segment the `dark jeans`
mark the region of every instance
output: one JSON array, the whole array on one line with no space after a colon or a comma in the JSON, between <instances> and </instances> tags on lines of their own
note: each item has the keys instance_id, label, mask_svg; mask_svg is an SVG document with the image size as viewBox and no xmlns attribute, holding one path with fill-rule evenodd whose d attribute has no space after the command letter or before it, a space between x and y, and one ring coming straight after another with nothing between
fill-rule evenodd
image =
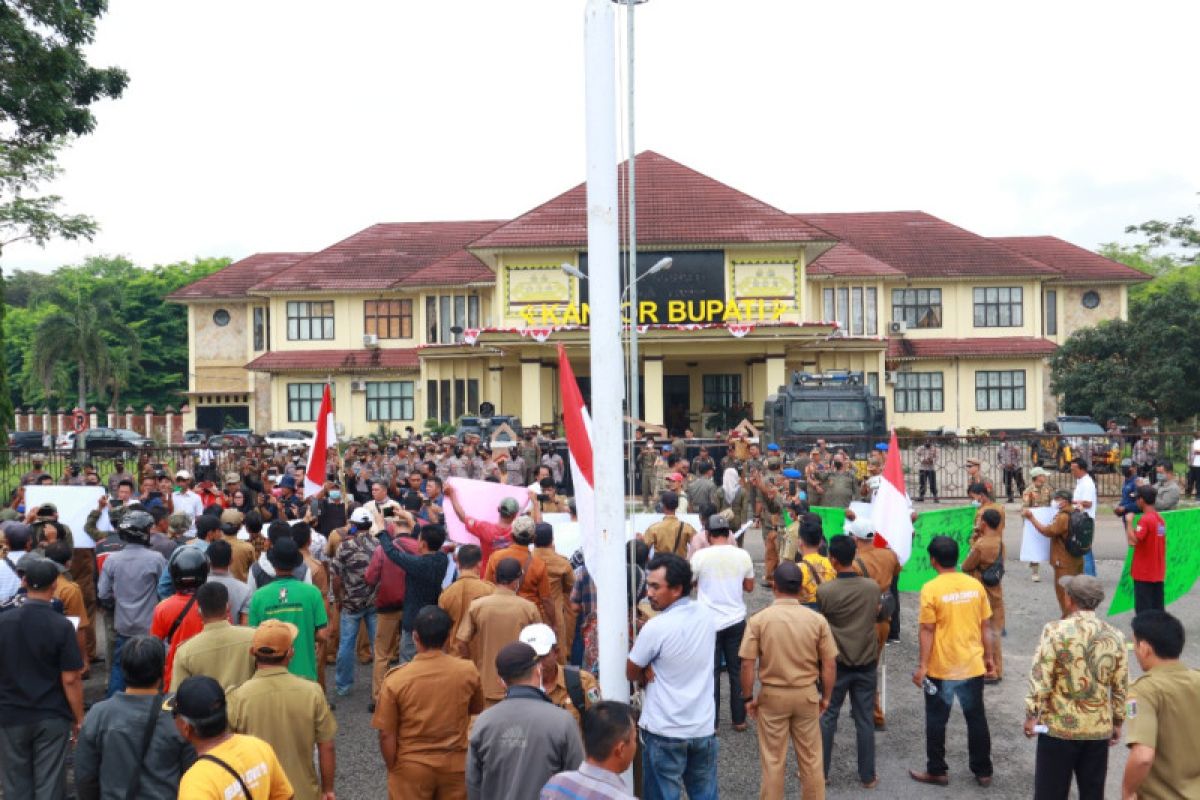
<instances>
[{"instance_id":1,"label":"dark jeans","mask_svg":"<svg viewBox=\"0 0 1200 800\"><path fill-rule=\"evenodd\" d=\"M955 697L957 697L966 721L968 733L969 766L973 774L979 777L991 776L993 771L990 755L990 734L984 706L983 676L957 681L934 678L929 679L940 689L936 695L925 694L925 717L927 760L927 772L933 775L947 775L948 767L945 758L945 743L946 727Z\"/></svg>"},{"instance_id":2,"label":"dark jeans","mask_svg":"<svg viewBox=\"0 0 1200 800\"><path fill-rule=\"evenodd\" d=\"M1200 482L1200 467L1193 466L1188 469L1186 485L1186 494L1189 496L1196 495Z\"/></svg>"},{"instance_id":3,"label":"dark jeans","mask_svg":"<svg viewBox=\"0 0 1200 800\"><path fill-rule=\"evenodd\" d=\"M900 621L900 595L898 589L898 576L894 576L891 584L890 591L894 601L894 612L890 620L889 632L888 632L887 640L899 641Z\"/></svg>"},{"instance_id":4,"label":"dark jeans","mask_svg":"<svg viewBox=\"0 0 1200 800\"><path fill-rule=\"evenodd\" d=\"M1064 740L1042 733L1038 738L1036 750L1034 800L1067 800L1073 775L1078 786L1079 800L1103 800L1109 748L1108 740Z\"/></svg>"},{"instance_id":5,"label":"dark jeans","mask_svg":"<svg viewBox=\"0 0 1200 800\"><path fill-rule=\"evenodd\" d=\"M1140 581L1134 580L1134 589L1135 616L1146 610L1161 610L1165 609L1164 598L1164 582L1156 582Z\"/></svg>"},{"instance_id":6,"label":"dark jeans","mask_svg":"<svg viewBox=\"0 0 1200 800\"><path fill-rule=\"evenodd\" d=\"M125 690L126 686L120 664L121 651L124 644L130 638L117 634L108 663L109 671L109 678L106 690L106 699Z\"/></svg>"},{"instance_id":7,"label":"dark jeans","mask_svg":"<svg viewBox=\"0 0 1200 800\"><path fill-rule=\"evenodd\" d=\"M856 731L858 777L864 783L872 781L875 777L874 705L877 679L876 665L872 664L862 669L852 669L838 663L836 678L829 706L820 719L823 744L824 772L827 778L830 768L834 740L841 708L845 698L849 694L851 715Z\"/></svg>"},{"instance_id":8,"label":"dark jeans","mask_svg":"<svg viewBox=\"0 0 1200 800\"><path fill-rule=\"evenodd\" d=\"M930 494L936 499L938 495L936 470L931 470L921 469L919 472L919 498L923 499L926 493L926 487L928 486Z\"/></svg>"},{"instance_id":9,"label":"dark jeans","mask_svg":"<svg viewBox=\"0 0 1200 800\"><path fill-rule=\"evenodd\" d=\"M71 722L60 717L29 724L0 727L0 784L3 788L4 797L25 800L59 800L66 797L66 760L70 745Z\"/></svg>"},{"instance_id":10,"label":"dark jeans","mask_svg":"<svg viewBox=\"0 0 1200 800\"><path fill-rule=\"evenodd\" d=\"M719 722L720 708L722 655L724 658L725 670L729 677L730 691L731 717L733 724L740 725L746 723L746 714L740 684L741 661L738 653L744 635L746 624L744 620L717 631L714 667L714 685L715 711L714 730Z\"/></svg>"},{"instance_id":11,"label":"dark jeans","mask_svg":"<svg viewBox=\"0 0 1200 800\"><path fill-rule=\"evenodd\" d=\"M642 745L643 783L643 800L682 800L685 792L689 800L714 800L718 797L717 780L718 743L716 735L687 739L658 736L642 729L640 733Z\"/></svg>"},{"instance_id":12,"label":"dark jeans","mask_svg":"<svg viewBox=\"0 0 1200 800\"><path fill-rule=\"evenodd\" d=\"M1017 496L1023 495L1025 488L1025 484L1021 467L1015 468L1005 468L1003 471L1003 478L1007 499L1011 502L1014 496L1013 489L1013 484L1016 483L1017 492Z\"/></svg>"}]
</instances>

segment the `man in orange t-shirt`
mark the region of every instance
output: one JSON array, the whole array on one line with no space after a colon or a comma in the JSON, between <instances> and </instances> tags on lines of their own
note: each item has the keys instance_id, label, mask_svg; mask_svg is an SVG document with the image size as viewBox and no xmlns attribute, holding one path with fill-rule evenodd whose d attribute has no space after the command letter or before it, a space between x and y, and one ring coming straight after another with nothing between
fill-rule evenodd
<instances>
[{"instance_id":1,"label":"man in orange t-shirt","mask_svg":"<svg viewBox=\"0 0 1200 800\"><path fill-rule=\"evenodd\" d=\"M531 602L541 610L543 620L553 628L557 625L557 610L554 605L547 567L542 558L531 552L530 547L534 541L535 526L532 518L526 516L515 519L512 529L513 543L505 548L493 551L487 565L483 579L495 583L497 565L506 558L515 559L522 567L522 578L518 594Z\"/></svg>"},{"instance_id":2,"label":"man in orange t-shirt","mask_svg":"<svg viewBox=\"0 0 1200 800\"><path fill-rule=\"evenodd\" d=\"M196 590L207 580L209 566L206 556L197 548L182 548L168 566L175 594L159 603L155 608L150 631L151 635L166 641L168 648L163 681L163 692L169 691L174 658L180 644L203 631L204 621L195 599Z\"/></svg>"}]
</instances>

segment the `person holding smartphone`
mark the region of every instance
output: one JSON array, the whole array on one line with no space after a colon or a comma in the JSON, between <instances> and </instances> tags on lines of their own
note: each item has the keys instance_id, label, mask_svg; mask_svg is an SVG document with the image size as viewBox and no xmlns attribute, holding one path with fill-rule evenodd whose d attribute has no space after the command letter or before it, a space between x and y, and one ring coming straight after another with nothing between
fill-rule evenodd
<instances>
[{"instance_id":1,"label":"person holding smartphone","mask_svg":"<svg viewBox=\"0 0 1200 800\"><path fill-rule=\"evenodd\" d=\"M400 505L388 495L386 483L376 480L371 483L371 499L364 506L372 516L371 533L378 535L383 528L386 521L394 517Z\"/></svg>"}]
</instances>

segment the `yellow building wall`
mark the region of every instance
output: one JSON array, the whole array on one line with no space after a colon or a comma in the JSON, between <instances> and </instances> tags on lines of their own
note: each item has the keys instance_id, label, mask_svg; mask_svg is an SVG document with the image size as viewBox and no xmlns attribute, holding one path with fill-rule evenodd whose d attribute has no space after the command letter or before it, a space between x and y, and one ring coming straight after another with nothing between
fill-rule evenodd
<instances>
[{"instance_id":1,"label":"yellow building wall","mask_svg":"<svg viewBox=\"0 0 1200 800\"><path fill-rule=\"evenodd\" d=\"M882 320L892 321L892 289L917 288L936 288L942 291L942 328L910 328L905 335L914 339L1003 337L1018 336L1042 336L1042 311L1041 286L1039 281L1000 279L953 282L942 280L928 280L901 282L888 282L883 293L882 303L883 309ZM973 289L985 287L1021 287L1023 299L1023 325L1008 327L975 327L973 315L974 306Z\"/></svg>"},{"instance_id":2,"label":"yellow building wall","mask_svg":"<svg viewBox=\"0 0 1200 800\"><path fill-rule=\"evenodd\" d=\"M929 430L945 427L963 431L972 427L987 429L1040 429L1045 417L1044 393L1045 389L1045 375L1043 359L948 359L910 362L906 362L899 372L941 372L943 376L944 403L942 412L897 412L895 401L895 386L889 384L885 387L890 425L901 427ZM994 370L1019 370L1025 370L1026 392L1024 410L1004 411L976 411L976 372Z\"/></svg>"}]
</instances>

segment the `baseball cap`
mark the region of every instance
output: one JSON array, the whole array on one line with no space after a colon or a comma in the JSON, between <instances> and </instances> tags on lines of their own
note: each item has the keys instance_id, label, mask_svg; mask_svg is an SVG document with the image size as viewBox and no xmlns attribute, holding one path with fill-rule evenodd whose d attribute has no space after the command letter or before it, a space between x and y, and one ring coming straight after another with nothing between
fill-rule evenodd
<instances>
[{"instance_id":1,"label":"baseball cap","mask_svg":"<svg viewBox=\"0 0 1200 800\"><path fill-rule=\"evenodd\" d=\"M853 537L858 539L869 540L875 536L875 527L872 520L868 517L862 516L858 516L846 525L847 533Z\"/></svg>"},{"instance_id":2,"label":"baseball cap","mask_svg":"<svg viewBox=\"0 0 1200 800\"><path fill-rule=\"evenodd\" d=\"M221 512L220 519L220 524L225 525L240 526L244 520L244 515L236 509L230 508Z\"/></svg>"},{"instance_id":3,"label":"baseball cap","mask_svg":"<svg viewBox=\"0 0 1200 800\"><path fill-rule=\"evenodd\" d=\"M1069 594L1081 604L1089 608L1093 608L1103 601L1105 595L1103 586L1097 578L1083 574L1077 575L1066 575L1059 578L1059 585Z\"/></svg>"},{"instance_id":4,"label":"baseball cap","mask_svg":"<svg viewBox=\"0 0 1200 800\"><path fill-rule=\"evenodd\" d=\"M715 532L727 532L731 529L728 520L719 514L714 514L708 518L708 530L710 533Z\"/></svg>"},{"instance_id":5,"label":"baseball cap","mask_svg":"<svg viewBox=\"0 0 1200 800\"><path fill-rule=\"evenodd\" d=\"M285 621L274 619L266 619L256 628L252 641L252 650L255 655L270 657L280 657L285 655L292 646L298 634L298 629L296 625Z\"/></svg>"},{"instance_id":6,"label":"baseball cap","mask_svg":"<svg viewBox=\"0 0 1200 800\"><path fill-rule=\"evenodd\" d=\"M226 473L224 480L226 484L233 483L241 483L241 477L238 473L234 472Z\"/></svg>"},{"instance_id":7,"label":"baseball cap","mask_svg":"<svg viewBox=\"0 0 1200 800\"><path fill-rule=\"evenodd\" d=\"M175 479L192 480L192 474L186 470L180 470L175 473Z\"/></svg>"},{"instance_id":8,"label":"baseball cap","mask_svg":"<svg viewBox=\"0 0 1200 800\"><path fill-rule=\"evenodd\" d=\"M771 443L767 445L767 451L776 451L780 450L779 445L775 443Z\"/></svg>"},{"instance_id":9,"label":"baseball cap","mask_svg":"<svg viewBox=\"0 0 1200 800\"><path fill-rule=\"evenodd\" d=\"M967 458L965 462L966 466L979 466L982 464L978 458L971 457L973 458Z\"/></svg>"},{"instance_id":10,"label":"baseball cap","mask_svg":"<svg viewBox=\"0 0 1200 800\"><path fill-rule=\"evenodd\" d=\"M683 476L678 472L672 472L667 477L668 480L680 482L683 480Z\"/></svg>"},{"instance_id":11,"label":"baseball cap","mask_svg":"<svg viewBox=\"0 0 1200 800\"><path fill-rule=\"evenodd\" d=\"M531 670L537 663L539 658L535 649L524 641L517 641L504 646L496 656L496 669L502 679L509 680L517 677Z\"/></svg>"},{"instance_id":12,"label":"baseball cap","mask_svg":"<svg viewBox=\"0 0 1200 800\"><path fill-rule=\"evenodd\" d=\"M181 533L189 529L192 525L192 520L189 514L180 512L171 515L168 519L168 525L170 530L177 533Z\"/></svg>"},{"instance_id":13,"label":"baseball cap","mask_svg":"<svg viewBox=\"0 0 1200 800\"><path fill-rule=\"evenodd\" d=\"M272 546L267 555L269 563L277 569L288 570L295 569L303 563L303 558L298 547L293 539L289 536L282 536Z\"/></svg>"},{"instance_id":14,"label":"baseball cap","mask_svg":"<svg viewBox=\"0 0 1200 800\"><path fill-rule=\"evenodd\" d=\"M509 516L516 515L519 511L519 504L515 498L507 497L501 500L498 507L498 511L505 516Z\"/></svg>"},{"instance_id":15,"label":"baseball cap","mask_svg":"<svg viewBox=\"0 0 1200 800\"><path fill-rule=\"evenodd\" d=\"M164 709L189 719L198 720L207 720L225 709L226 703L224 690L218 682L209 676L195 675L187 678L176 688L175 694L164 702Z\"/></svg>"},{"instance_id":16,"label":"baseball cap","mask_svg":"<svg viewBox=\"0 0 1200 800\"><path fill-rule=\"evenodd\" d=\"M295 478L289 474L283 476L278 482L278 486L281 488L286 488L295 489L296 485Z\"/></svg>"},{"instance_id":17,"label":"baseball cap","mask_svg":"<svg viewBox=\"0 0 1200 800\"><path fill-rule=\"evenodd\" d=\"M801 472L793 468L787 468L782 471L783 476L790 479L800 479L803 477Z\"/></svg>"},{"instance_id":18,"label":"baseball cap","mask_svg":"<svg viewBox=\"0 0 1200 800\"><path fill-rule=\"evenodd\" d=\"M45 589L51 585L61 572L57 564L49 559L35 555L27 555L18 563L17 572L23 576L28 588L35 590Z\"/></svg>"},{"instance_id":19,"label":"baseball cap","mask_svg":"<svg viewBox=\"0 0 1200 800\"><path fill-rule=\"evenodd\" d=\"M37 512L37 516L44 516L58 513L57 506L53 503L47 502L39 505Z\"/></svg>"},{"instance_id":20,"label":"baseball cap","mask_svg":"<svg viewBox=\"0 0 1200 800\"><path fill-rule=\"evenodd\" d=\"M1030 471L1030 477L1034 478L1048 475L1047 471L1041 467L1034 466Z\"/></svg>"},{"instance_id":21,"label":"baseball cap","mask_svg":"<svg viewBox=\"0 0 1200 800\"><path fill-rule=\"evenodd\" d=\"M532 647L538 657L546 656L556 644L557 640L554 630L544 623L536 623L525 627L519 632L518 640Z\"/></svg>"},{"instance_id":22,"label":"baseball cap","mask_svg":"<svg viewBox=\"0 0 1200 800\"><path fill-rule=\"evenodd\" d=\"M1063 489L1058 489L1053 494L1053 498L1056 499L1060 498L1068 500L1072 500L1072 494L1070 491Z\"/></svg>"},{"instance_id":23,"label":"baseball cap","mask_svg":"<svg viewBox=\"0 0 1200 800\"><path fill-rule=\"evenodd\" d=\"M370 525L373 521L370 513L367 509L360 507L351 512L350 517L350 521L357 524L363 524Z\"/></svg>"}]
</instances>

